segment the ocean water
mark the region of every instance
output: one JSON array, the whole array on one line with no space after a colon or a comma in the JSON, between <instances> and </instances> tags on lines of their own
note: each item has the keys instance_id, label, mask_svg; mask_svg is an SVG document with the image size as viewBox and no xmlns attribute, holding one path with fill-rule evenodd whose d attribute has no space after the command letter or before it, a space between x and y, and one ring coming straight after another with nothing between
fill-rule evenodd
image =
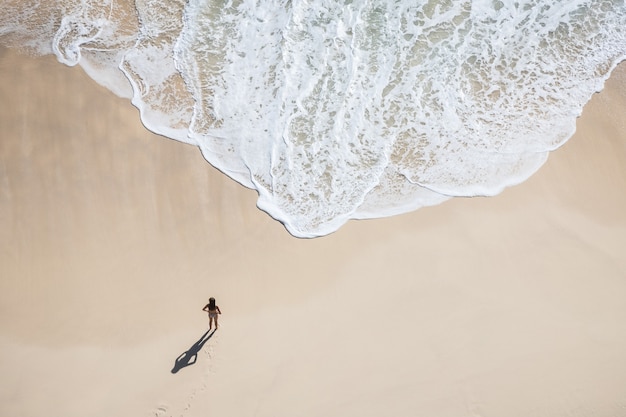
<instances>
[{"instance_id":1,"label":"ocean water","mask_svg":"<svg viewBox=\"0 0 626 417\"><path fill-rule=\"evenodd\" d=\"M349 219L389 216L440 203L453 196L495 195L505 187L522 182L539 169L551 152L573 135L576 118L593 93L601 90L612 69L626 57L626 6L623 0L229 0L67 0L56 2L28 2L8 0L0 13L0 43L36 54L54 54L63 65L81 65L92 78L139 107L144 125L156 133L198 146L208 162L238 182L259 192L258 206L285 225L289 232L300 237L322 236L336 230Z\"/></svg>"}]
</instances>

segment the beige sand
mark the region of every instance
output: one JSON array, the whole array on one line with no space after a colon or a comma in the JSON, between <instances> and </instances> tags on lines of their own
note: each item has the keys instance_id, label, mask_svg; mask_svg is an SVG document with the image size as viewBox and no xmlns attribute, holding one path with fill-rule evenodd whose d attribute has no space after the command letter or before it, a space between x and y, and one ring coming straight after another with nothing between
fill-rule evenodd
<instances>
[{"instance_id":1,"label":"beige sand","mask_svg":"<svg viewBox=\"0 0 626 417\"><path fill-rule=\"evenodd\" d=\"M0 49L0 415L48 417L231 416L241 417L350 416L422 416L435 417L626 416L626 125L626 65L618 69L602 94L595 96L580 119L578 132L532 179L493 198L458 199L399 217L350 223L333 235L315 240L298 240L254 206L256 196L206 165L197 149L150 134L141 125L135 108L90 81L79 68L66 68L50 58L32 60ZM209 323L201 307L214 295L223 312L220 330L206 342L193 364L171 374L175 361L201 337Z\"/></svg>"}]
</instances>

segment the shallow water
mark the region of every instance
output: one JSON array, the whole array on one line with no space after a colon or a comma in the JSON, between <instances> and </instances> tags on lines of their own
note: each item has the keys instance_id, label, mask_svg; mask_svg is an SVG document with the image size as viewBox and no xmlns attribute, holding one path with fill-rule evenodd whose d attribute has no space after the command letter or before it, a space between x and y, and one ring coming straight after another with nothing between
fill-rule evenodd
<instances>
[{"instance_id":1,"label":"shallow water","mask_svg":"<svg viewBox=\"0 0 626 417\"><path fill-rule=\"evenodd\" d=\"M349 219L387 216L439 203L452 196L493 195L530 177L545 161L549 152L572 136L576 118L593 93L599 90L615 65L626 56L626 6L623 1L541 0L502 1L498 0L296 1L137 0L132 2L82 0L60 2L43 6L10 1L0 16L0 41L36 54L54 53L66 65L80 64L96 81L134 102L148 128L163 135L199 146L208 161L238 182L259 192L258 206L280 221L296 236L309 237L332 233Z\"/></svg>"}]
</instances>

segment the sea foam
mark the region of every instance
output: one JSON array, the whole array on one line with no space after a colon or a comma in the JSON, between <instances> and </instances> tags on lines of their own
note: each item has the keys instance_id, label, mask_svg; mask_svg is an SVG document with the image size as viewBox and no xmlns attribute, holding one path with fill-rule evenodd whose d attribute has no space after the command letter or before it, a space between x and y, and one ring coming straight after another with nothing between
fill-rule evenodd
<instances>
[{"instance_id":1,"label":"sea foam","mask_svg":"<svg viewBox=\"0 0 626 417\"><path fill-rule=\"evenodd\" d=\"M619 0L398 0L394 1L282 0L139 0L128 2L85 0L47 9L14 3L0 19L2 42L40 53L53 53L66 65L80 64L95 79L121 96L129 97L140 110L143 123L157 133L198 146L209 163L242 184L259 192L258 206L285 225L295 236L310 237L332 233L349 219L388 216L439 203L453 196L493 195L528 178L545 162L547 155L573 135L575 119L594 92L599 91L615 65L626 56L626 5Z\"/></svg>"}]
</instances>

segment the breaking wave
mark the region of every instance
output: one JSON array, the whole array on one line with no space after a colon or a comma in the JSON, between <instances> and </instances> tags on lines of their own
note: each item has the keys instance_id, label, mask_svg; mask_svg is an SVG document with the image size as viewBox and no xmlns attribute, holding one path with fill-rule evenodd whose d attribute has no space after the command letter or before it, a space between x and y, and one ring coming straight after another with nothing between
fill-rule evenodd
<instances>
[{"instance_id":1,"label":"breaking wave","mask_svg":"<svg viewBox=\"0 0 626 417\"><path fill-rule=\"evenodd\" d=\"M54 53L59 61L68 65L80 64L90 76L119 95L130 98L140 110L143 123L154 132L198 146L209 163L242 184L259 192L259 207L281 222L296 236L311 237L332 233L349 219L388 216L439 203L453 196L495 195L505 187L524 181L544 163L549 152L564 143L574 132L576 118L593 93L600 90L616 64L626 57L626 5L619 0L389 0L385 1L357 0L205 0L67 1L60 5L26 5L12 0L0 18L0 42L38 54Z\"/></svg>"}]
</instances>

